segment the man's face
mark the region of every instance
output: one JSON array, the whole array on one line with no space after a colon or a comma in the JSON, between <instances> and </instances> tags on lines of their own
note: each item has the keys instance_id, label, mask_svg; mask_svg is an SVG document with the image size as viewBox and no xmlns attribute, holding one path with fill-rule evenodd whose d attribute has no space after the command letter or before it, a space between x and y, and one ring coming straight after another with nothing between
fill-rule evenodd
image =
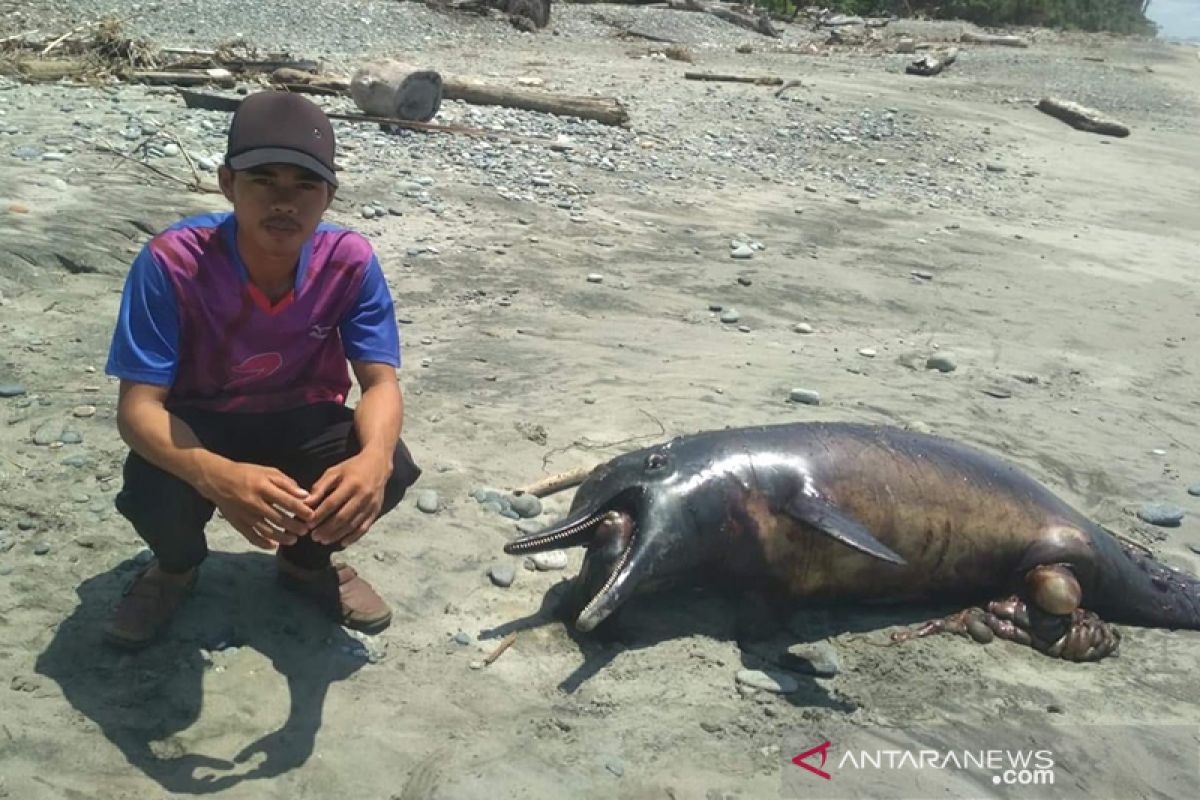
<instances>
[{"instance_id":1,"label":"man's face","mask_svg":"<svg viewBox=\"0 0 1200 800\"><path fill-rule=\"evenodd\" d=\"M316 229L333 199L334 189L314 173L296 166L284 164L273 164L234 172L223 166L219 170L220 186L225 196L233 205L240 232L259 250L269 255L296 256Z\"/></svg>"}]
</instances>

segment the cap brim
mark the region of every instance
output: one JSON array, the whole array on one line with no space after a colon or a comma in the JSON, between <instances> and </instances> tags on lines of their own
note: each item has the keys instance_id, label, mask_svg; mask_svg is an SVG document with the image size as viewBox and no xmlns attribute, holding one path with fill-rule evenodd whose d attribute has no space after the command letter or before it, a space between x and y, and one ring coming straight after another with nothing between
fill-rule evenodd
<instances>
[{"instance_id":1,"label":"cap brim","mask_svg":"<svg viewBox=\"0 0 1200 800\"><path fill-rule=\"evenodd\" d=\"M289 164L310 170L331 185L337 187L338 183L335 173L315 158L305 153L286 148L257 148L237 155L227 160L229 167L234 170L243 170L270 164Z\"/></svg>"}]
</instances>

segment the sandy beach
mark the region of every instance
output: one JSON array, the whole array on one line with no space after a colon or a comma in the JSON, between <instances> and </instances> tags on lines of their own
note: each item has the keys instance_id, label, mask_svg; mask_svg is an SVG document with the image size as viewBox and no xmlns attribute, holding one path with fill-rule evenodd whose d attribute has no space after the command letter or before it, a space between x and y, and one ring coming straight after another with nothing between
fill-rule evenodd
<instances>
[{"instance_id":1,"label":"sandy beach","mask_svg":"<svg viewBox=\"0 0 1200 800\"><path fill-rule=\"evenodd\" d=\"M702 15L602 5L556 6L549 29L521 35L503 19L440 14L413 3L368 3L357 17L400 19L408 32L327 53L289 47L346 73L364 59L388 56L506 84L527 78L549 92L618 96L630 111L628 128L446 101L436 121L502 129L543 143L408 133L337 122L346 173L329 219L370 237L393 289L404 344L405 440L425 473L406 499L346 555L395 608L395 623L376 638L347 633L274 585L271 559L216 519L198 590L162 643L132 656L104 646L100 628L146 551L112 504L126 450L115 428L116 384L102 372L126 269L146 239L183 215L227 207L219 195L195 193L97 148L136 144L125 132L171 131L196 159L220 153L228 113L188 110L172 90L131 85L0 84L0 384L0 544L0 798L145 798L209 794L223 798L660 798L717 800L779 797L788 735L944 725L948 736L969 737L999 720L1034 732L1055 725L1200 723L1194 680L1200 633L1123 627L1120 655L1095 664L1068 664L1014 644L938 636L885 648L889 633L946 612L932 607L799 609L779 650L806 643L837 661L833 676L797 675L798 690L785 694L739 689L737 672L771 665L772 651L739 649L733 605L714 593L691 589L648 598L628 608L619 639L592 637L568 629L549 610L583 557L572 549L565 570L538 570L501 552L518 527L471 497L480 486L504 490L680 434L729 426L808 420L853 420L929 430L1008 457L1091 518L1195 576L1200 568L1200 408L1200 157L1200 63L1195 46L1036 30L1027 49L963 45L958 62L933 79L904 74L913 55L824 44L828 33L795 23L773 40ZM1089 755L1105 769L1060 780L1095 797L1186 797L1196 786L1150 768L1118 740L1096 739ZM190 37L162 10L131 23L161 44L205 47L236 29L252 41L259 31L210 10L213 25ZM1102 109L1133 129L1122 139L1078 131L1034 108L1048 94ZM615 37L613 20L678 37L694 54L693 64L646 56L653 42ZM801 84L776 97L777 87L683 80L684 70L775 76ZM954 42L966 25L895 22L879 34ZM1152 503L1184 510L1179 526L1151 525L1135 514ZM537 526L563 516L571 491L546 498ZM968 784L935 796L1031 797ZM165 155L152 162L181 179L191 174L181 157ZM491 664L480 665L511 629L517 640ZM415 507L424 490L437 492L436 514ZM819 405L791 401L796 388L818 393ZM516 573L508 588L489 577L495 567ZM9 18L0 38L26 29ZM263 48L287 36L263 30ZM740 241L753 257L731 258ZM351 112L346 97L324 103Z\"/></svg>"}]
</instances>

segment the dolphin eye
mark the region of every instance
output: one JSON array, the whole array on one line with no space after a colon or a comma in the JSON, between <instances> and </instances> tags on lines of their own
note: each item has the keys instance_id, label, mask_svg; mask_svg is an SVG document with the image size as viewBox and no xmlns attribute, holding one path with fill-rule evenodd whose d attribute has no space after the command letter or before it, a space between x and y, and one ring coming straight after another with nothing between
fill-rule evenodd
<instances>
[{"instance_id":1,"label":"dolphin eye","mask_svg":"<svg viewBox=\"0 0 1200 800\"><path fill-rule=\"evenodd\" d=\"M647 459L646 466L647 470L657 470L667 465L667 456L661 453L656 452L649 455Z\"/></svg>"}]
</instances>

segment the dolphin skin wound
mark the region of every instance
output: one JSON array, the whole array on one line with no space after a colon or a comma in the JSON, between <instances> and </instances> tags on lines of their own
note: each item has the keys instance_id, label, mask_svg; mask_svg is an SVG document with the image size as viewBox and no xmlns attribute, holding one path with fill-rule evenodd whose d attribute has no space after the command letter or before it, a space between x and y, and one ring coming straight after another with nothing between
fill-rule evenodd
<instances>
[{"instance_id":1,"label":"dolphin skin wound","mask_svg":"<svg viewBox=\"0 0 1200 800\"><path fill-rule=\"evenodd\" d=\"M848 423L796 423L699 432L619 456L597 467L577 489L568 516L558 525L507 543L504 552L517 555L583 545L588 550L573 586L580 603L574 626L590 632L631 597L680 580L716 580L726 587L742 585L792 603L807 599L875 601L956 598L980 604L893 636L896 642L946 631L986 642L997 637L1025 644L1051 656L1077 661L1095 661L1117 652L1121 636L1112 623L1176 629L1200 629L1200 582L1123 543L1006 460L952 440L893 427Z\"/></svg>"}]
</instances>

